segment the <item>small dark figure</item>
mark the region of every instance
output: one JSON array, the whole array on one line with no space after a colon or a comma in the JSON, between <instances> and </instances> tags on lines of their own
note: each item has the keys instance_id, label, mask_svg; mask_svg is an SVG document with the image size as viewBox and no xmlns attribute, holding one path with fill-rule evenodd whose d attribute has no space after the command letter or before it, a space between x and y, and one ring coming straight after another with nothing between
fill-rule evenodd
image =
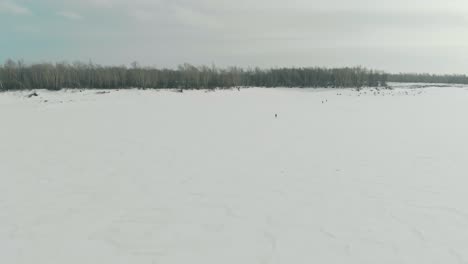
<instances>
[{"instance_id":1,"label":"small dark figure","mask_svg":"<svg viewBox=\"0 0 468 264\"><path fill-rule=\"evenodd\" d=\"M35 92L32 93L26 96L29 98L33 97L37 97L39 95Z\"/></svg>"},{"instance_id":2,"label":"small dark figure","mask_svg":"<svg viewBox=\"0 0 468 264\"><path fill-rule=\"evenodd\" d=\"M277 118L277 114L275 114L275 118Z\"/></svg>"}]
</instances>

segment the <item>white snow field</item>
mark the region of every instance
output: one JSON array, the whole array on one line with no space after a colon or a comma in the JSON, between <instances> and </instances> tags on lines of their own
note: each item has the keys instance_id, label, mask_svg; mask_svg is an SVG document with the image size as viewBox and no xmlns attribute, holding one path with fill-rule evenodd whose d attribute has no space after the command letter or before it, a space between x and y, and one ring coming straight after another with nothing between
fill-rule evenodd
<instances>
[{"instance_id":1,"label":"white snow field","mask_svg":"<svg viewBox=\"0 0 468 264\"><path fill-rule=\"evenodd\" d=\"M415 89L409 85L401 85L393 90L311 89L276 89L256 88L210 92L202 91L186 91L124 90L99 93L93 90L53 92L38 90L39 97L26 98L27 92L7 92L0 95L0 264L219 264L404 263L468 263L468 87L430 87Z\"/></svg>"}]
</instances>

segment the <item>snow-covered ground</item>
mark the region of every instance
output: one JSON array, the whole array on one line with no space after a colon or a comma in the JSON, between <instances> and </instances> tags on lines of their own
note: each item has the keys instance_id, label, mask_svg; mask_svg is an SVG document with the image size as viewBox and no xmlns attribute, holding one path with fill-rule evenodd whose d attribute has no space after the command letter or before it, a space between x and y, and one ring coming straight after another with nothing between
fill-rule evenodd
<instances>
[{"instance_id":1,"label":"snow-covered ground","mask_svg":"<svg viewBox=\"0 0 468 264\"><path fill-rule=\"evenodd\" d=\"M27 92L0 93L0 263L11 264L156 264L221 264L400 263L468 263L468 89L464 87L416 88L402 85L393 90L273 89L256 88L210 92L193 90L188 92L127 90L98 93L94 91L38 91L39 97L26 98Z\"/></svg>"}]
</instances>

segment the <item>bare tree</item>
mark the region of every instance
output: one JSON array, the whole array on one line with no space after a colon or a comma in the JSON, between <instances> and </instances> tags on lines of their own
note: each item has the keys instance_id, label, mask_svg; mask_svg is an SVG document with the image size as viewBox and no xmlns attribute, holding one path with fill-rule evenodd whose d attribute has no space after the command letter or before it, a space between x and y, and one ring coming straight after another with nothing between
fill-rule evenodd
<instances>
[{"instance_id":1,"label":"bare tree","mask_svg":"<svg viewBox=\"0 0 468 264\"><path fill-rule=\"evenodd\" d=\"M214 88L219 87L224 88L244 86L283 87L351 87L374 86L386 86L387 77L385 73L366 69L361 67L328 69L324 68L303 68L245 69L234 67L223 69L212 66L201 66L197 67L187 63L181 65L176 69L160 69L148 67L141 67L137 62L133 62L130 68L123 66L101 66L90 61L87 63L75 62L71 64L63 62L53 64L47 63L28 65L21 61L7 60L4 65L0 67L0 85L1 90L14 89L25 89L44 88L48 89L75 88L101 88L105 89L138 87L145 88L181 88L185 89ZM464 77L456 77L462 81Z\"/></svg>"}]
</instances>

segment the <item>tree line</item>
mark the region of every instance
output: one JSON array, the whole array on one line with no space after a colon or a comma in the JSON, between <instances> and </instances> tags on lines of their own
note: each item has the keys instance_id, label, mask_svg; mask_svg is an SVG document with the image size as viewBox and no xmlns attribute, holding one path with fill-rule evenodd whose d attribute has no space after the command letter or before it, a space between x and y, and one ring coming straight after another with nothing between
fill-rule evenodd
<instances>
[{"instance_id":1,"label":"tree line","mask_svg":"<svg viewBox=\"0 0 468 264\"><path fill-rule=\"evenodd\" d=\"M160 69L152 67L142 67L135 63L130 66L103 66L89 62L89 63L76 62L71 64L67 63L50 63L26 64L21 61L7 60L4 65L0 65L0 90L17 90L42 89L58 90L64 88L94 88L98 89L151 88L205 89L239 87L345 87L373 87L386 86L388 77L385 73L360 67L346 68L281 68L267 69L253 68L246 69L237 67L221 68L205 66L195 66L188 64L181 65L176 69Z\"/></svg>"},{"instance_id":2,"label":"tree line","mask_svg":"<svg viewBox=\"0 0 468 264\"><path fill-rule=\"evenodd\" d=\"M464 75L442 75L428 74L406 73L401 73L397 74L389 74L388 77L389 82L396 82L419 83L437 83L458 84L468 84L468 76Z\"/></svg>"}]
</instances>

